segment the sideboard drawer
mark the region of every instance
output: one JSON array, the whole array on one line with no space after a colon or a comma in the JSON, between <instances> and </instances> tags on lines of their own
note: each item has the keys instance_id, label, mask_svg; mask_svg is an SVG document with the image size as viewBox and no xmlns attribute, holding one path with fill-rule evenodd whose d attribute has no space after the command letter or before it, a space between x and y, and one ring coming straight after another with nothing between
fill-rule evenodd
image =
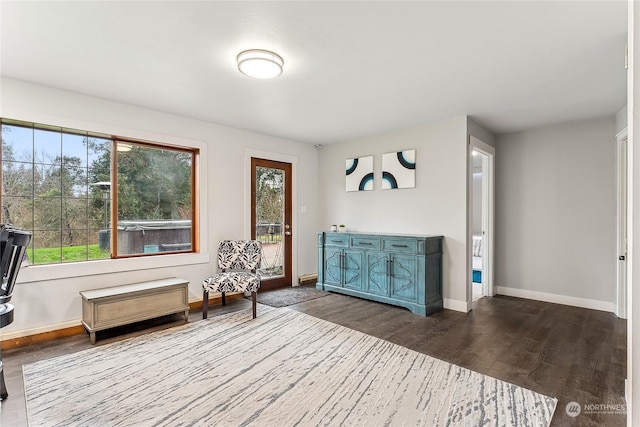
<instances>
[{"instance_id":1,"label":"sideboard drawer","mask_svg":"<svg viewBox=\"0 0 640 427\"><path fill-rule=\"evenodd\" d=\"M362 237L352 237L351 242L351 247L357 248L376 249L380 249L380 241L378 238Z\"/></svg>"},{"instance_id":2,"label":"sideboard drawer","mask_svg":"<svg viewBox=\"0 0 640 427\"><path fill-rule=\"evenodd\" d=\"M325 245L330 246L348 247L349 245L349 237L346 235L339 235L327 234L325 237Z\"/></svg>"},{"instance_id":3,"label":"sideboard drawer","mask_svg":"<svg viewBox=\"0 0 640 427\"><path fill-rule=\"evenodd\" d=\"M395 239L384 238L382 241L382 249L388 251L400 252L413 254L417 253L417 240L413 239Z\"/></svg>"}]
</instances>

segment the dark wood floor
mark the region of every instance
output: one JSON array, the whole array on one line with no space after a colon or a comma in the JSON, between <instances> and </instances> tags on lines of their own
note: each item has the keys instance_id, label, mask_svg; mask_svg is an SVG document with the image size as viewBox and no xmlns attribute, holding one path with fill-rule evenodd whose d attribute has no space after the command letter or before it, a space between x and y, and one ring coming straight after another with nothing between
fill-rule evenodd
<instances>
[{"instance_id":1,"label":"dark wood floor","mask_svg":"<svg viewBox=\"0 0 640 427\"><path fill-rule=\"evenodd\" d=\"M474 310L467 314L446 310L428 317L414 315L405 309L336 294L295 305L290 308L375 336L452 363L558 398L559 402L552 422L552 426L624 426L626 422L625 414L583 413L574 418L568 416L565 410L567 403L574 401L582 405L609 405L624 404L624 380L626 376L626 322L609 313L508 297L484 298L474 304ZM34 346L4 352L5 374L10 395L2 404L0 425L10 427L26 426L26 418L22 377L22 364L77 351L91 347L87 336L76 336ZM240 300L229 303L226 307L215 306L210 308L210 317L230 311L249 308L250 301ZM122 339L124 335L100 340L99 344ZM190 315L190 321L197 321L202 318L198 311ZM135 331L128 336L147 332Z\"/></svg>"}]
</instances>

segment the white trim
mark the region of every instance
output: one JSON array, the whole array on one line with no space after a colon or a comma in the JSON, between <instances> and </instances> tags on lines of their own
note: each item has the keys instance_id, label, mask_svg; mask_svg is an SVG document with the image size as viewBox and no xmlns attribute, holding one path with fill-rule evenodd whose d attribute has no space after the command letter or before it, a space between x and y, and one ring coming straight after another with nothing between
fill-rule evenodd
<instances>
[{"instance_id":1,"label":"white trim","mask_svg":"<svg viewBox=\"0 0 640 427\"><path fill-rule=\"evenodd\" d=\"M486 188L486 204L486 215L483 214L483 227L484 231L483 242L483 286L487 286L487 295L492 296L496 294L494 282L495 210L495 148L472 135L468 135L468 151L467 156L468 160L467 175L467 251L466 256L467 264L466 285L467 283L466 311L471 310L473 301L472 282L473 214L473 166L472 151L476 150L487 157L486 172L486 187L483 182L483 189Z\"/></svg>"},{"instance_id":2,"label":"white trim","mask_svg":"<svg viewBox=\"0 0 640 427\"><path fill-rule=\"evenodd\" d=\"M281 153L273 152L246 147L244 150L244 155L249 158L249 167L251 157L282 162L291 163L293 166L298 164L298 157Z\"/></svg>"},{"instance_id":3,"label":"white trim","mask_svg":"<svg viewBox=\"0 0 640 427\"><path fill-rule=\"evenodd\" d=\"M169 255L98 260L73 263L57 264L22 267L17 279L17 284L69 278L91 276L123 272L138 271L158 268L205 264L210 263L210 254L202 253L168 254Z\"/></svg>"},{"instance_id":4,"label":"white trim","mask_svg":"<svg viewBox=\"0 0 640 427\"><path fill-rule=\"evenodd\" d=\"M627 319L627 282L628 254L627 245L630 213L629 212L629 194L628 189L630 180L633 178L629 176L629 166L628 145L628 132L626 127L616 135L616 174L617 180L616 184L617 210L617 252L616 256L617 288L616 308L615 313L618 317ZM618 260L618 256L625 256L625 261Z\"/></svg>"},{"instance_id":5,"label":"white trim","mask_svg":"<svg viewBox=\"0 0 640 427\"><path fill-rule=\"evenodd\" d=\"M444 309L447 309L456 311L466 313L470 310L467 306L467 302L466 301L462 301L445 298L443 300L443 305Z\"/></svg>"},{"instance_id":6,"label":"white trim","mask_svg":"<svg viewBox=\"0 0 640 427\"><path fill-rule=\"evenodd\" d=\"M251 207L252 203L251 198L251 158L259 158L292 164L292 225L291 229L292 233L292 286L295 286L298 275L297 257L298 249L298 231L298 199L297 195L298 187L298 158L290 155L245 147L244 152L245 181L244 190L245 207L244 212L244 232L245 238L250 238L251 232Z\"/></svg>"},{"instance_id":7,"label":"white trim","mask_svg":"<svg viewBox=\"0 0 640 427\"><path fill-rule=\"evenodd\" d=\"M625 127L625 128L619 131L615 136L617 140L620 140L628 136L628 127Z\"/></svg>"},{"instance_id":8,"label":"white trim","mask_svg":"<svg viewBox=\"0 0 640 427\"><path fill-rule=\"evenodd\" d=\"M640 202L640 190L635 182L640 176L640 155L636 140L635 121L635 108L631 101L628 107L630 117L628 143L628 174L631 178L628 182L628 211L627 272L627 376L629 394L627 409L627 426L633 426L636 421L640 420L640 392L638 384L640 383L640 363L639 350L633 348L640 341L638 330L640 322L636 319L640 318L640 312L638 304L638 290L634 290L634 285L637 286L640 281L640 268L636 262L636 253L640 253L639 239L640 235L638 229L640 225L640 209L634 207L634 203ZM636 90L632 87L628 87L631 94ZM636 72L633 72L632 82L634 81ZM629 3L635 4L634 0Z\"/></svg>"},{"instance_id":9,"label":"white trim","mask_svg":"<svg viewBox=\"0 0 640 427\"><path fill-rule=\"evenodd\" d=\"M497 294L508 296L528 299L546 302L578 307L603 311L615 313L616 303L581 298L535 291L500 286L496 286Z\"/></svg>"}]
</instances>

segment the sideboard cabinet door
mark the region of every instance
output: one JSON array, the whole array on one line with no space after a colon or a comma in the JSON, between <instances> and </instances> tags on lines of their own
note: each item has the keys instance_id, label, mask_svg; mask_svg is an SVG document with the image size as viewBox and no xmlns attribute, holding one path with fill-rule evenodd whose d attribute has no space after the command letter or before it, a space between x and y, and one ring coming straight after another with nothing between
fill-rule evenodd
<instances>
[{"instance_id":1,"label":"sideboard cabinet door","mask_svg":"<svg viewBox=\"0 0 640 427\"><path fill-rule=\"evenodd\" d=\"M331 247L327 247L325 251L324 262L324 280L326 284L354 289L362 289L363 281L363 265L364 253L359 250L348 250Z\"/></svg>"},{"instance_id":2,"label":"sideboard cabinet door","mask_svg":"<svg viewBox=\"0 0 640 427\"><path fill-rule=\"evenodd\" d=\"M391 297L394 298L413 302L417 301L418 286L417 267L417 256L412 256L392 255L390 258L390 283Z\"/></svg>"},{"instance_id":3,"label":"sideboard cabinet door","mask_svg":"<svg viewBox=\"0 0 640 427\"><path fill-rule=\"evenodd\" d=\"M389 261L388 254L384 252L375 252L367 252L366 256L367 262L367 291L372 294L384 296L389 296L389 289L388 270L389 266L388 261Z\"/></svg>"},{"instance_id":4,"label":"sideboard cabinet door","mask_svg":"<svg viewBox=\"0 0 640 427\"><path fill-rule=\"evenodd\" d=\"M330 247L326 247L324 259L324 279L325 283L336 286L342 286L342 249Z\"/></svg>"},{"instance_id":5,"label":"sideboard cabinet door","mask_svg":"<svg viewBox=\"0 0 640 427\"><path fill-rule=\"evenodd\" d=\"M344 287L355 289L362 289L363 281L363 265L364 253L359 250L344 250L343 257L343 276L344 278L343 283Z\"/></svg>"}]
</instances>

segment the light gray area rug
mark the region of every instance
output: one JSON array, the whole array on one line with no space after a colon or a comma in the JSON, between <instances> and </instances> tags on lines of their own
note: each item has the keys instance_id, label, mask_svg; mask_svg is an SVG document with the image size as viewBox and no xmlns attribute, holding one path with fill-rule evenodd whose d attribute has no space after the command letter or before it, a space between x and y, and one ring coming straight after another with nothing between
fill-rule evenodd
<instances>
[{"instance_id":1,"label":"light gray area rug","mask_svg":"<svg viewBox=\"0 0 640 427\"><path fill-rule=\"evenodd\" d=\"M285 308L274 309L260 305L256 320L245 310L23 366L28 421L30 426L267 426L310 426L325 425L366 426L400 425L445 426L548 426L556 406L556 399L468 370L362 333Z\"/></svg>"},{"instance_id":2,"label":"light gray area rug","mask_svg":"<svg viewBox=\"0 0 640 427\"><path fill-rule=\"evenodd\" d=\"M286 288L265 292L257 292L257 301L262 304L268 305L272 307L284 307L312 300L330 295L330 293L310 286L300 286L296 287Z\"/></svg>"}]
</instances>

